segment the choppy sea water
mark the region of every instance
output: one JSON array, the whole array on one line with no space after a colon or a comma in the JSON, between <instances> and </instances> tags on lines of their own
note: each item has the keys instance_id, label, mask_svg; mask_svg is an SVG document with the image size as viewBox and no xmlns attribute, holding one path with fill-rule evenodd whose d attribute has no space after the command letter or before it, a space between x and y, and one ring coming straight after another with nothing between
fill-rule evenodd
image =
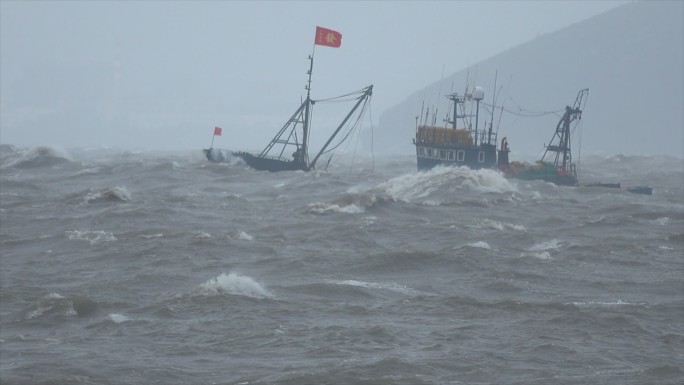
<instances>
[{"instance_id":1,"label":"choppy sea water","mask_svg":"<svg viewBox=\"0 0 684 385\"><path fill-rule=\"evenodd\" d=\"M362 158L332 166L326 171L270 173L251 170L240 164L208 164L199 151L173 154L88 151L65 152L52 148L21 149L4 145L0 150L0 382L10 384L676 384L684 384L684 162L677 158L616 155L583 159L581 182L621 182L624 187L645 184L653 186L653 196L630 194L624 188L562 187L539 181L507 180L495 171L442 168L417 173L413 156Z\"/></svg>"}]
</instances>

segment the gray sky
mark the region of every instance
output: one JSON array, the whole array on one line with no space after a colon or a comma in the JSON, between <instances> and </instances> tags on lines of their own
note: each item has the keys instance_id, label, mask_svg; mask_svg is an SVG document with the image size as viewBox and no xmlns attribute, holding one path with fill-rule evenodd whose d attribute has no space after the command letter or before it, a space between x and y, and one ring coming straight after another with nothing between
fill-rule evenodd
<instances>
[{"instance_id":1,"label":"gray sky","mask_svg":"<svg viewBox=\"0 0 684 385\"><path fill-rule=\"evenodd\" d=\"M0 1L0 143L28 147L47 145L62 147L186 150L208 147L215 124L225 129L215 146L232 149L260 149L298 106L306 83L307 57L312 51L316 25L342 32L342 48L316 47L312 91L314 99L334 96L375 84L372 108L373 120L417 90L463 68L539 36L583 20L625 3L621 1L373 1L304 1L244 1Z\"/></svg>"}]
</instances>

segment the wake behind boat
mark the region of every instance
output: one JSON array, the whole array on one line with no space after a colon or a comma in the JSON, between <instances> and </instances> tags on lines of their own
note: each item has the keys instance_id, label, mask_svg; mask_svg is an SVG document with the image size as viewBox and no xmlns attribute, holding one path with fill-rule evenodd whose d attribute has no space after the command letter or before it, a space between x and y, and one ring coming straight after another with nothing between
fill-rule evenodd
<instances>
[{"instance_id":1,"label":"wake behind boat","mask_svg":"<svg viewBox=\"0 0 684 385\"><path fill-rule=\"evenodd\" d=\"M305 100L259 154L254 154L246 152L236 152L226 155L222 151L213 149L213 138L211 148L204 150L207 159L214 162L228 162L232 156L240 158L254 169L275 172L280 171L313 170L321 156L331 152L347 139L361 121L367 105L372 95L373 85L368 86L358 91L336 97L323 100L312 100L311 95L311 82L314 54L309 56L308 82L306 86L307 94ZM348 100L351 96L356 102L319 151L310 160L309 145L312 111L315 104L332 101L338 101L344 98ZM323 28L317 27L314 46L319 45L327 46L336 48L340 46L342 35L338 32ZM346 128L339 142L332 144L336 137ZM221 128L215 127L214 137L222 134Z\"/></svg>"}]
</instances>

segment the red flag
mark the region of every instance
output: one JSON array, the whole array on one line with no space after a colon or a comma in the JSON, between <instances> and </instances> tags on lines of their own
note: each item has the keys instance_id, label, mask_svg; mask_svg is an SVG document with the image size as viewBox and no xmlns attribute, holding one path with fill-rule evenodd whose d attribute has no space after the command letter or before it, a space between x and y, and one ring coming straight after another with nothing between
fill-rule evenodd
<instances>
[{"instance_id":1,"label":"red flag","mask_svg":"<svg viewBox=\"0 0 684 385\"><path fill-rule=\"evenodd\" d=\"M214 130L214 136L221 136L222 134L222 128L218 127L215 127Z\"/></svg>"},{"instance_id":2,"label":"red flag","mask_svg":"<svg viewBox=\"0 0 684 385\"><path fill-rule=\"evenodd\" d=\"M320 45L332 47L336 48L341 46L342 34L336 31L324 28L317 26L316 31L315 44Z\"/></svg>"}]
</instances>

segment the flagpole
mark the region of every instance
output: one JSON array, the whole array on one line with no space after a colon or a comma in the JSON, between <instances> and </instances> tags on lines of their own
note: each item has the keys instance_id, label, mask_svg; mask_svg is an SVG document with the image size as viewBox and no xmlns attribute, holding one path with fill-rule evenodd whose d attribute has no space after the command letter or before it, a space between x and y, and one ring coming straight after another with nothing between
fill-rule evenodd
<instances>
[{"instance_id":1,"label":"flagpole","mask_svg":"<svg viewBox=\"0 0 684 385\"><path fill-rule=\"evenodd\" d=\"M312 49L312 53L309 58L310 60L310 67L308 73L308 80L306 88L307 90L307 98L305 102L306 104L304 114L303 130L302 147L302 159L306 162L306 166L308 169L308 148L309 124L310 108L312 103L310 98L311 84L311 80L313 68L313 61L315 52L316 40L315 41Z\"/></svg>"},{"instance_id":2,"label":"flagpole","mask_svg":"<svg viewBox=\"0 0 684 385\"><path fill-rule=\"evenodd\" d=\"M213 149L213 145L215 137L216 136L215 133L212 135L212 139L210 148Z\"/></svg>"},{"instance_id":3,"label":"flagpole","mask_svg":"<svg viewBox=\"0 0 684 385\"><path fill-rule=\"evenodd\" d=\"M307 99L310 97L311 81L313 66L313 61L315 53L315 49L316 45L315 42L312 49L312 53L310 57L310 68L308 72L308 81L306 89L307 89Z\"/></svg>"}]
</instances>

